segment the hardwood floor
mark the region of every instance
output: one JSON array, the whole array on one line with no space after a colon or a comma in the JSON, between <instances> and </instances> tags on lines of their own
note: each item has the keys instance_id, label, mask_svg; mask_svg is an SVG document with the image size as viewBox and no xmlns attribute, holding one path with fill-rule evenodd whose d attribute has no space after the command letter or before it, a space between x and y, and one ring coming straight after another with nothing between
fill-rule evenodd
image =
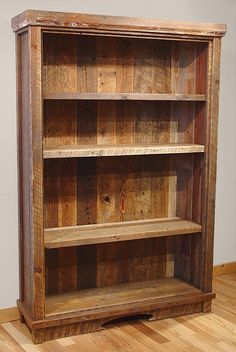
<instances>
[{"instance_id":1,"label":"hardwood floor","mask_svg":"<svg viewBox=\"0 0 236 352\"><path fill-rule=\"evenodd\" d=\"M219 276L214 279L214 287L217 297L214 301L212 313L204 314L197 314L169 319L150 322L146 320L138 320L122 321L107 325L107 328L101 332L92 333L78 336L50 341L40 345L33 345L26 327L18 321L6 323L0 325L0 352L74 352L78 351L83 352L117 352L115 351L144 352L154 351L161 352L218 352L236 352L236 273Z\"/></svg>"}]
</instances>

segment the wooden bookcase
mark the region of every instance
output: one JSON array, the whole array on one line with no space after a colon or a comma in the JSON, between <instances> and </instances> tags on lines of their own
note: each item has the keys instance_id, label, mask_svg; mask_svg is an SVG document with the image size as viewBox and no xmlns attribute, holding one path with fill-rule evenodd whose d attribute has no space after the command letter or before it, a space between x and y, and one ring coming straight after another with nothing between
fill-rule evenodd
<instances>
[{"instance_id":1,"label":"wooden bookcase","mask_svg":"<svg viewBox=\"0 0 236 352\"><path fill-rule=\"evenodd\" d=\"M172 22L155 20L27 10L13 19L12 26L16 34L18 117L20 267L20 296L18 304L22 319L31 331L34 342L39 343L50 339L98 330L107 322L121 317L144 314L147 318L156 319L211 310L212 290L212 271L218 104L220 49L221 38L227 29L224 25Z\"/></svg>"}]
</instances>

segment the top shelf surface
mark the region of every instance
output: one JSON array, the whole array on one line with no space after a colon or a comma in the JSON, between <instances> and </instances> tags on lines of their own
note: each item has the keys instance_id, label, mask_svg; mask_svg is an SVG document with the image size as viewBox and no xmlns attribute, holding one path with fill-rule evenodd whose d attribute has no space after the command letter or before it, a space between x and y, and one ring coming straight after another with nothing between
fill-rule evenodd
<instances>
[{"instance_id":1,"label":"top shelf surface","mask_svg":"<svg viewBox=\"0 0 236 352\"><path fill-rule=\"evenodd\" d=\"M180 35L199 36L206 37L204 36L216 37L223 36L226 31L226 25L222 24L209 23L189 22L172 21L147 18L138 18L115 16L100 15L77 13L71 13L47 11L35 10L26 10L12 19L12 27L15 32L27 26L37 26L67 29L80 29L80 31L88 32L92 30L96 32L103 33L108 31L112 31L114 36L117 33L125 32L134 35L144 34L148 36L159 35L167 35L175 37Z\"/></svg>"},{"instance_id":2,"label":"top shelf surface","mask_svg":"<svg viewBox=\"0 0 236 352\"><path fill-rule=\"evenodd\" d=\"M205 94L169 94L147 93L45 93L43 96L44 99L49 100L147 100L156 101L154 100L165 101L206 101L206 97Z\"/></svg>"}]
</instances>

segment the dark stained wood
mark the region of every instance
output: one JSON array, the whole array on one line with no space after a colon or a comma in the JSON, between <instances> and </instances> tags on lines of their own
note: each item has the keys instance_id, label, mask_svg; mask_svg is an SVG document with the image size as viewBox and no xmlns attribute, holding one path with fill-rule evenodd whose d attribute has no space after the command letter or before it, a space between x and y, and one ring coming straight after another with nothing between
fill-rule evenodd
<instances>
[{"instance_id":1,"label":"dark stained wood","mask_svg":"<svg viewBox=\"0 0 236 352\"><path fill-rule=\"evenodd\" d=\"M17 79L19 198L20 279L20 298L18 304L21 317L31 331L34 342L38 343L54 338L99 330L108 321L124 316L148 313L152 320L199 312L209 312L214 295L211 291L214 217L220 42L226 30L225 25L178 23L158 20L60 13L29 10L13 19L12 23L17 35Z\"/></svg>"}]
</instances>

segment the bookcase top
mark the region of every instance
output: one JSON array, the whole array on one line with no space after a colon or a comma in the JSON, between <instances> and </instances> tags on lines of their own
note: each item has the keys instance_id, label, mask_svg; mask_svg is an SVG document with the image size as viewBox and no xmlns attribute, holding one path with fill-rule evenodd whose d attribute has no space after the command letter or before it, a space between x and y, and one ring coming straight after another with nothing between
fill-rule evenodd
<instances>
[{"instance_id":1,"label":"bookcase top","mask_svg":"<svg viewBox=\"0 0 236 352\"><path fill-rule=\"evenodd\" d=\"M47 11L35 10L26 10L12 19L12 27L15 32L19 31L28 26L36 26L63 29L71 29L91 32L95 34L98 33L106 33L112 35L120 34L136 36L148 36L163 35L173 37L183 36L218 37L223 36L226 31L226 25L224 24L188 22L171 21L147 18L139 18L118 16L96 15L92 14L74 13Z\"/></svg>"}]
</instances>

